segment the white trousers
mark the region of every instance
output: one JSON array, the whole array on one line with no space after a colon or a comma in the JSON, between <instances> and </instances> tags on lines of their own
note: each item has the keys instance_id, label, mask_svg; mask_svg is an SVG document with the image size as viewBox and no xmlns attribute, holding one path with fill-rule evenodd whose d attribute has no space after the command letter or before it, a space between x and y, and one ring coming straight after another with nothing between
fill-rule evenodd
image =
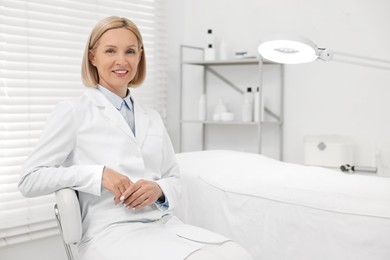
<instances>
[{"instance_id":1,"label":"white trousers","mask_svg":"<svg viewBox=\"0 0 390 260\"><path fill-rule=\"evenodd\" d=\"M196 251L184 259L186 260L253 260L253 257L241 246L235 242L231 241L228 241L220 245L207 245L199 250Z\"/></svg>"}]
</instances>

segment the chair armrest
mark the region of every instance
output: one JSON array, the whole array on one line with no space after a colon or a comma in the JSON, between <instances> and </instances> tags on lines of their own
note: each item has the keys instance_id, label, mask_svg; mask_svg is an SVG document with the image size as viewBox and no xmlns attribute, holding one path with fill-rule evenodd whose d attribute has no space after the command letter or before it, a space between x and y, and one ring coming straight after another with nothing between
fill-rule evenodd
<instances>
[{"instance_id":1,"label":"chair armrest","mask_svg":"<svg viewBox=\"0 0 390 260\"><path fill-rule=\"evenodd\" d=\"M79 242L81 238L82 232L82 225L80 207L78 198L75 191L66 187L65 189L58 190L55 194L57 203L55 207L56 209L56 216L60 226L62 234L63 239L66 244L74 244Z\"/></svg>"}]
</instances>

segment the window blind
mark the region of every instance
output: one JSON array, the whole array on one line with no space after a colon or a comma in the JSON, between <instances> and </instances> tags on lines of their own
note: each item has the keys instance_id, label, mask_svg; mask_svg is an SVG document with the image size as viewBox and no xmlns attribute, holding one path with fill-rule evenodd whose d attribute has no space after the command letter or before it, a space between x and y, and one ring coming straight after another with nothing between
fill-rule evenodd
<instances>
[{"instance_id":1,"label":"window blind","mask_svg":"<svg viewBox=\"0 0 390 260\"><path fill-rule=\"evenodd\" d=\"M144 85L134 91L134 96L141 102L157 110L164 116L166 107L167 95L164 49L165 39L163 9L164 5L162 0L55 0L1 0L0 5L0 247L59 233L53 214L54 196L50 195L33 198L24 198L17 189L22 164L37 142L46 119L59 101L81 94L84 89L81 80L81 60L88 35L97 21L107 16L114 15L128 18L135 22L143 35L147 62L147 77Z\"/></svg>"}]
</instances>

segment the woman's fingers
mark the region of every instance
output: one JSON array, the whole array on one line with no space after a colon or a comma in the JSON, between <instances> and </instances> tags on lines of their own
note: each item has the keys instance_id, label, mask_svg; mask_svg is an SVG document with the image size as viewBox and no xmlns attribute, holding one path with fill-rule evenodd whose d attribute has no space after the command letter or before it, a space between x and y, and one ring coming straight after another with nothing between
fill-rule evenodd
<instances>
[{"instance_id":1,"label":"woman's fingers","mask_svg":"<svg viewBox=\"0 0 390 260\"><path fill-rule=\"evenodd\" d=\"M114 199L115 203L116 204L120 203L122 195L132 184L131 180L126 176L106 167L103 172L102 181L102 187L108 190L114 195Z\"/></svg>"},{"instance_id":2,"label":"woman's fingers","mask_svg":"<svg viewBox=\"0 0 390 260\"><path fill-rule=\"evenodd\" d=\"M102 187L108 190L114 195L114 199L115 205L119 204L121 201L126 207L130 208L139 209L154 203L157 199L163 195L162 191L158 184L153 181L148 181L142 179L133 184L130 179L126 176L119 173L111 169L106 167L103 172L102 181Z\"/></svg>"},{"instance_id":3,"label":"woman's fingers","mask_svg":"<svg viewBox=\"0 0 390 260\"><path fill-rule=\"evenodd\" d=\"M144 208L144 207L154 203L156 201L154 201L150 198L143 199L145 198L141 197L138 197L140 198L135 201L134 200L133 206L128 206L128 208L137 209L139 209Z\"/></svg>"},{"instance_id":4,"label":"woman's fingers","mask_svg":"<svg viewBox=\"0 0 390 260\"><path fill-rule=\"evenodd\" d=\"M158 198L162 196L162 191L158 184L152 181L143 180L139 180L128 188L123 194L124 200L124 204L129 208L139 209L154 203Z\"/></svg>"},{"instance_id":5,"label":"woman's fingers","mask_svg":"<svg viewBox=\"0 0 390 260\"><path fill-rule=\"evenodd\" d=\"M145 189L140 181L138 181L132 185L122 194L124 199L124 203L127 207L131 208L135 208L135 201L139 201L143 199L139 197L143 196L146 197L146 195L144 195L145 191Z\"/></svg>"}]
</instances>

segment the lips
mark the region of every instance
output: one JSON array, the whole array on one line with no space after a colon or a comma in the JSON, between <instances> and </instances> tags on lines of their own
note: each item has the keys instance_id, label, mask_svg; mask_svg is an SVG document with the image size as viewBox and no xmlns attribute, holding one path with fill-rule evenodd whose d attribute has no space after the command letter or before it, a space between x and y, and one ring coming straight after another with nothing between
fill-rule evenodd
<instances>
[{"instance_id":1,"label":"lips","mask_svg":"<svg viewBox=\"0 0 390 260\"><path fill-rule=\"evenodd\" d=\"M128 73L128 71L126 70L113 70L112 72L119 75L124 75Z\"/></svg>"},{"instance_id":2,"label":"lips","mask_svg":"<svg viewBox=\"0 0 390 260\"><path fill-rule=\"evenodd\" d=\"M129 71L125 70L115 70L111 71L117 74L125 74Z\"/></svg>"}]
</instances>

